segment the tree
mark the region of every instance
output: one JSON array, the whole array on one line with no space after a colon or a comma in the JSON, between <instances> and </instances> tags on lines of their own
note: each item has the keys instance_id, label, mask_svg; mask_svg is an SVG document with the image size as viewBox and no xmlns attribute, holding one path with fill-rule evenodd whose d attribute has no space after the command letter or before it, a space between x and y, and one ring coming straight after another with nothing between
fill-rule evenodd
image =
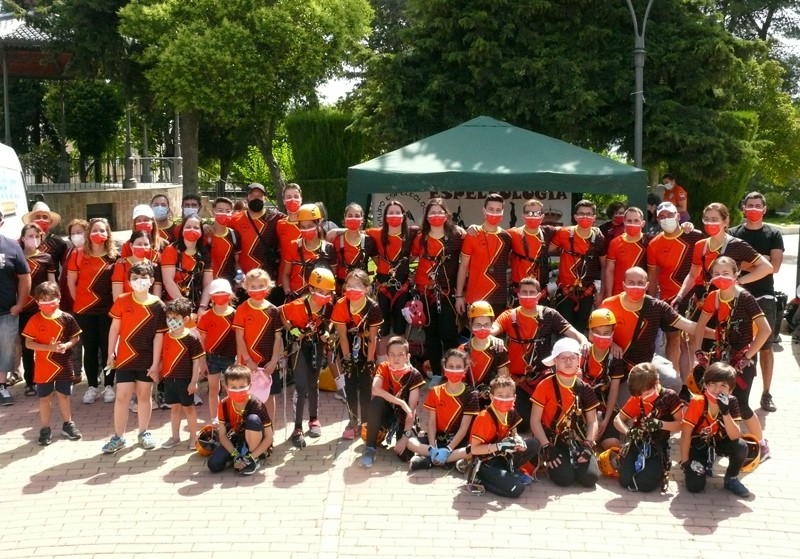
<instances>
[{"instance_id":1,"label":"tree","mask_svg":"<svg viewBox=\"0 0 800 559\"><path fill-rule=\"evenodd\" d=\"M225 3L214 0L134 0L120 11L122 32L143 49L142 61L148 65L146 75L154 91L186 114L207 114L223 127L241 128L249 123L255 125L252 137L270 168L274 184L278 187L284 183L280 168L272 152L273 140L280 120L295 99L313 95L316 85L334 72L367 34L371 12L367 0L277 0L268 4L254 0L231 0Z\"/></svg>"}]
</instances>

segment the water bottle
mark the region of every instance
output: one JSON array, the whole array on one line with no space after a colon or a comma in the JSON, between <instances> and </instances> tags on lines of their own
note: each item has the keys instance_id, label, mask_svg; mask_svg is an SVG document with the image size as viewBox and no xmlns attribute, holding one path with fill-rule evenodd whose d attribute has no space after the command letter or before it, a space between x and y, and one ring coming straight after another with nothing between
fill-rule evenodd
<instances>
[{"instance_id":1,"label":"water bottle","mask_svg":"<svg viewBox=\"0 0 800 559\"><path fill-rule=\"evenodd\" d=\"M234 278L234 283L236 288L242 287L241 286L241 285L244 279L244 274L241 269L237 269L236 274Z\"/></svg>"}]
</instances>

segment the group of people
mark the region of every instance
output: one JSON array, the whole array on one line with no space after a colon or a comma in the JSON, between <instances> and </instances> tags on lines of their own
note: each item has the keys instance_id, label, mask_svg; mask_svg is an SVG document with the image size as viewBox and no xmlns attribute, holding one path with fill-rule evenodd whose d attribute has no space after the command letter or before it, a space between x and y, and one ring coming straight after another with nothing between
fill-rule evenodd
<instances>
[{"instance_id":1,"label":"group of people","mask_svg":"<svg viewBox=\"0 0 800 559\"><path fill-rule=\"evenodd\" d=\"M200 218L202 200L195 194L184 195L180 219L174 222L166 195L133 208L130 239L117 248L106 219L72 219L66 227L69 244L50 231L62 218L40 202L26 216L18 244L0 237L0 405L13 404L5 379L16 367L11 339L21 334L25 394L40 398L40 444L50 444L51 394L56 391L64 438L81 438L71 416L69 396L83 369L88 385L82 402L114 401L113 436L102 448L108 454L125 448L129 408L138 413L138 443L147 450L156 447L149 426L154 388L171 411L171 436L161 447L180 446L182 415L188 420L189 446L206 455L211 472L231 466L244 475L256 472L272 448L276 400L291 375L294 383L292 444L299 449L321 434L318 385L321 372L329 367L349 413L342 439L364 438L363 466L372 467L380 445L387 445L414 470L452 464L465 473L470 485L515 498L542 471L557 485L595 485L602 469L632 490L649 491L663 486L670 470L669 437L680 432L681 464L689 491L702 490L716 454L729 456L723 487L742 497L750 494L737 477L753 455L737 424L743 421L762 462L771 452L749 401L759 357L763 379L762 408L776 410L769 391L772 374L771 333L775 311L772 276L782 261L782 237L762 221L767 205L761 193L750 193L743 202L744 223L731 230L729 209L715 202L702 211L703 231L694 230L671 201L659 204L653 213L662 232L645 234L646 213L634 206L617 209L622 226L603 233L595 224L597 207L586 199L575 204L572 226L545 225L543 204L534 198L523 205L524 226L503 230L504 199L496 193L485 197L483 222L464 229L455 224L444 200L434 197L425 205L421 226L411 225L399 200L387 203L380 227L366 228L364 209L352 202L345 209L342 228L328 226L318 205L303 203L301 186L289 183L281 193L286 214L265 205L266 188L254 182L240 204L222 196L212 202L213 221ZM424 422L417 412L426 379L412 359L408 338L412 322L422 328L431 376L444 381L426 392ZM668 359L683 383L678 393L662 386L653 359L662 331ZM199 380L208 378L210 422L200 430L195 406ZM551 282L551 257L559 260Z\"/></svg>"}]
</instances>

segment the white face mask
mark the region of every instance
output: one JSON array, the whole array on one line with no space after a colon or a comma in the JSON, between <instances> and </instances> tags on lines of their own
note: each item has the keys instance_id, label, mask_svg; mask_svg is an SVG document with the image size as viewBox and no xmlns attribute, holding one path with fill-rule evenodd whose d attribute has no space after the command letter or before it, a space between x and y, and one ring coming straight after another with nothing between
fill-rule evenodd
<instances>
[{"instance_id":1,"label":"white face mask","mask_svg":"<svg viewBox=\"0 0 800 559\"><path fill-rule=\"evenodd\" d=\"M155 219L159 220L163 220L167 217L169 210L166 206L156 206L152 208L153 210Z\"/></svg>"},{"instance_id":2,"label":"white face mask","mask_svg":"<svg viewBox=\"0 0 800 559\"><path fill-rule=\"evenodd\" d=\"M674 186L674 184L670 182L665 182L664 185L666 189L667 190L671 190Z\"/></svg>"},{"instance_id":3,"label":"white face mask","mask_svg":"<svg viewBox=\"0 0 800 559\"><path fill-rule=\"evenodd\" d=\"M198 208L183 208L183 214L184 218L187 218L192 217L198 214L199 210Z\"/></svg>"},{"instance_id":4,"label":"white face mask","mask_svg":"<svg viewBox=\"0 0 800 559\"><path fill-rule=\"evenodd\" d=\"M130 281L131 288L136 292L145 292L149 291L150 287L150 280L147 278L138 278Z\"/></svg>"},{"instance_id":5,"label":"white face mask","mask_svg":"<svg viewBox=\"0 0 800 559\"><path fill-rule=\"evenodd\" d=\"M75 234L70 236L70 240L74 247L78 248L83 247L83 246L85 242L85 238L84 234Z\"/></svg>"},{"instance_id":6,"label":"white face mask","mask_svg":"<svg viewBox=\"0 0 800 559\"><path fill-rule=\"evenodd\" d=\"M678 218L664 218L659 220L660 227L667 233L673 233L678 226Z\"/></svg>"},{"instance_id":7,"label":"white face mask","mask_svg":"<svg viewBox=\"0 0 800 559\"><path fill-rule=\"evenodd\" d=\"M37 249L40 244L40 243L39 239L35 238L25 237L23 240L26 249L30 250L34 250Z\"/></svg>"}]
</instances>

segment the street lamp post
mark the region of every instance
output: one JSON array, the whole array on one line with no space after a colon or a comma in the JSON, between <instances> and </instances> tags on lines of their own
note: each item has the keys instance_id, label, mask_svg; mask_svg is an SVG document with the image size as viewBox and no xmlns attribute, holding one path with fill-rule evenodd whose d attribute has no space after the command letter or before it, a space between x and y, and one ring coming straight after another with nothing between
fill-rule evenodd
<instances>
[{"instance_id":1,"label":"street lamp post","mask_svg":"<svg viewBox=\"0 0 800 559\"><path fill-rule=\"evenodd\" d=\"M628 6L632 17L635 38L634 49L635 84L635 113L634 136L634 163L637 168L642 168L642 147L643 125L643 106L644 102L643 89L643 76L645 60L645 33L650 11L654 0L649 0L644 15L640 33L638 19L631 0L626 0Z\"/></svg>"}]
</instances>

